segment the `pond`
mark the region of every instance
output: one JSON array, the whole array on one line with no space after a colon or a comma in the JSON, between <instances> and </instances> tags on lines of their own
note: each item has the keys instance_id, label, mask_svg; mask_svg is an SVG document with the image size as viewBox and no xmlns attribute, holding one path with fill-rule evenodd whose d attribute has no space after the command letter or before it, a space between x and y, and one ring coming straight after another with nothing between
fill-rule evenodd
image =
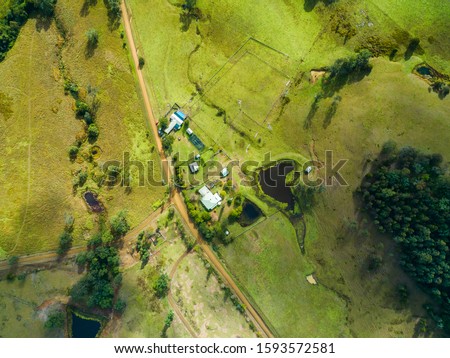
<instances>
[{"instance_id":1,"label":"pond","mask_svg":"<svg viewBox=\"0 0 450 358\"><path fill-rule=\"evenodd\" d=\"M259 207L257 206L252 202L248 200L245 200L242 207L243 208L242 213L239 218L238 223L243 227L249 226L250 225L257 221L263 214Z\"/></svg>"},{"instance_id":2,"label":"pond","mask_svg":"<svg viewBox=\"0 0 450 358\"><path fill-rule=\"evenodd\" d=\"M417 67L416 70L420 75L433 77L433 74L430 68L424 65Z\"/></svg>"},{"instance_id":3,"label":"pond","mask_svg":"<svg viewBox=\"0 0 450 358\"><path fill-rule=\"evenodd\" d=\"M91 319L87 319L83 318L72 312L72 338L95 338L100 331L101 325L99 321Z\"/></svg>"},{"instance_id":4,"label":"pond","mask_svg":"<svg viewBox=\"0 0 450 358\"><path fill-rule=\"evenodd\" d=\"M103 210L103 208L100 202L94 193L87 191L89 192L85 192L84 195L83 195L86 202L89 206L93 212L102 212Z\"/></svg>"},{"instance_id":5,"label":"pond","mask_svg":"<svg viewBox=\"0 0 450 358\"><path fill-rule=\"evenodd\" d=\"M288 204L288 209L292 209L294 206L294 199L290 189L290 186L286 185L286 178L289 173L295 169L293 163L289 162L281 162L276 165L260 171L259 176L259 182L264 193L270 196L276 200L280 202Z\"/></svg>"}]
</instances>

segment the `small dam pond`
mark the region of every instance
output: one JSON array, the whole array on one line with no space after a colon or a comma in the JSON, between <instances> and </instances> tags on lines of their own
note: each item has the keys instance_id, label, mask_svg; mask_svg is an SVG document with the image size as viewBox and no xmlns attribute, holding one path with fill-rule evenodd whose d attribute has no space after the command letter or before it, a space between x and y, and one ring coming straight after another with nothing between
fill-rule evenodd
<instances>
[{"instance_id":1,"label":"small dam pond","mask_svg":"<svg viewBox=\"0 0 450 358\"><path fill-rule=\"evenodd\" d=\"M288 204L288 209L292 209L294 206L294 198L291 192L290 186L286 185L286 178L289 173L294 170L294 165L292 162L284 161L266 169L261 170L259 174L259 183L264 193L269 196L280 202Z\"/></svg>"},{"instance_id":2,"label":"small dam pond","mask_svg":"<svg viewBox=\"0 0 450 358\"><path fill-rule=\"evenodd\" d=\"M81 317L72 311L72 328L71 326L72 334L72 338L95 338L99 332L102 324L98 321L93 319L88 319Z\"/></svg>"},{"instance_id":3,"label":"small dam pond","mask_svg":"<svg viewBox=\"0 0 450 358\"><path fill-rule=\"evenodd\" d=\"M93 212L102 212L103 210L103 208L100 202L97 198L95 194L89 191L83 194L83 196L86 202L90 208Z\"/></svg>"},{"instance_id":4,"label":"small dam pond","mask_svg":"<svg viewBox=\"0 0 450 358\"><path fill-rule=\"evenodd\" d=\"M239 218L238 223L243 227L249 226L250 225L257 221L263 214L259 207L257 206L252 202L246 199L243 204L242 207L242 213Z\"/></svg>"}]
</instances>

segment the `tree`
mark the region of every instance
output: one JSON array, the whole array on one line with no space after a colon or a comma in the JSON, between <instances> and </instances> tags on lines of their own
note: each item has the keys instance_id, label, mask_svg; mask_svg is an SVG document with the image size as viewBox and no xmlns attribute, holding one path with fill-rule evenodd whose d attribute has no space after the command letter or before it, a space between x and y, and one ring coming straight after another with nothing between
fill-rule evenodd
<instances>
[{"instance_id":1,"label":"tree","mask_svg":"<svg viewBox=\"0 0 450 358\"><path fill-rule=\"evenodd\" d=\"M165 136L162 140L162 145L165 152L170 153L172 152L172 145L174 141L174 137L172 136Z\"/></svg>"},{"instance_id":2,"label":"tree","mask_svg":"<svg viewBox=\"0 0 450 358\"><path fill-rule=\"evenodd\" d=\"M91 142L96 141L99 135L99 130L95 123L93 123L89 125L87 133L88 137Z\"/></svg>"},{"instance_id":3,"label":"tree","mask_svg":"<svg viewBox=\"0 0 450 358\"><path fill-rule=\"evenodd\" d=\"M116 239L123 236L129 231L130 227L127 221L126 216L126 212L122 211L120 211L116 216L111 219L110 224L111 233L115 239Z\"/></svg>"},{"instance_id":4,"label":"tree","mask_svg":"<svg viewBox=\"0 0 450 358\"><path fill-rule=\"evenodd\" d=\"M79 100L76 100L75 105L75 109L77 116L84 117L85 113L90 111L88 104L83 101Z\"/></svg>"},{"instance_id":5,"label":"tree","mask_svg":"<svg viewBox=\"0 0 450 358\"><path fill-rule=\"evenodd\" d=\"M72 245L72 237L70 233L66 231L65 231L60 235L59 240L59 246L57 251L58 255L62 256L62 255L66 254L71 247Z\"/></svg>"},{"instance_id":6,"label":"tree","mask_svg":"<svg viewBox=\"0 0 450 358\"><path fill-rule=\"evenodd\" d=\"M123 300L119 298L116 302L114 306L114 310L121 314L125 311L126 306L126 302Z\"/></svg>"},{"instance_id":7,"label":"tree","mask_svg":"<svg viewBox=\"0 0 450 358\"><path fill-rule=\"evenodd\" d=\"M96 29L92 28L91 27L88 31L87 29L86 35L88 42L88 46L94 48L98 45L99 37L98 31Z\"/></svg>"},{"instance_id":8,"label":"tree","mask_svg":"<svg viewBox=\"0 0 450 358\"><path fill-rule=\"evenodd\" d=\"M169 122L167 118L165 117L161 117L159 121L159 123L161 130L165 130L168 126Z\"/></svg>"},{"instance_id":9,"label":"tree","mask_svg":"<svg viewBox=\"0 0 450 358\"><path fill-rule=\"evenodd\" d=\"M34 5L41 15L48 17L53 16L54 12L55 5L57 0L33 0Z\"/></svg>"},{"instance_id":10,"label":"tree","mask_svg":"<svg viewBox=\"0 0 450 358\"><path fill-rule=\"evenodd\" d=\"M139 57L139 68L142 69L144 67L145 63L145 59L143 57Z\"/></svg>"},{"instance_id":11,"label":"tree","mask_svg":"<svg viewBox=\"0 0 450 358\"><path fill-rule=\"evenodd\" d=\"M105 0L105 3L108 10L108 14L110 18L110 21L115 22L121 15L120 0Z\"/></svg>"},{"instance_id":12,"label":"tree","mask_svg":"<svg viewBox=\"0 0 450 358\"><path fill-rule=\"evenodd\" d=\"M54 330L63 328L63 327L65 323L65 315L63 311L58 310L49 314L46 321L44 325L45 328L49 330Z\"/></svg>"},{"instance_id":13,"label":"tree","mask_svg":"<svg viewBox=\"0 0 450 358\"><path fill-rule=\"evenodd\" d=\"M154 284L153 287L155 294L158 298L163 298L168 294L169 288L170 279L166 273L162 273L158 278Z\"/></svg>"},{"instance_id":14,"label":"tree","mask_svg":"<svg viewBox=\"0 0 450 358\"><path fill-rule=\"evenodd\" d=\"M68 151L70 159L72 159L72 160L76 158L79 151L79 148L80 147L72 145L74 146L70 146Z\"/></svg>"},{"instance_id":15,"label":"tree","mask_svg":"<svg viewBox=\"0 0 450 358\"><path fill-rule=\"evenodd\" d=\"M16 265L18 263L19 259L19 257L14 255L15 256L11 256L8 260L8 263L11 267Z\"/></svg>"}]
</instances>

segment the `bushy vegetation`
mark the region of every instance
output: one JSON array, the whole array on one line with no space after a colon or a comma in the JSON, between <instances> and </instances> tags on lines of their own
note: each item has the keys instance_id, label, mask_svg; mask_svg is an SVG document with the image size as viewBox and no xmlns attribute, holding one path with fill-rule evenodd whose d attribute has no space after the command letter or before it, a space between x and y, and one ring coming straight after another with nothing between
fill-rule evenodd
<instances>
[{"instance_id":1,"label":"bushy vegetation","mask_svg":"<svg viewBox=\"0 0 450 358\"><path fill-rule=\"evenodd\" d=\"M87 252L78 255L76 261L80 266L87 265L87 274L71 289L71 297L73 301L84 303L90 308L112 309L114 300L115 293L121 285L122 276L119 270L119 258L118 249L114 246L115 242L104 243L102 239L102 233L98 233L92 237L89 243Z\"/></svg>"},{"instance_id":2,"label":"bushy vegetation","mask_svg":"<svg viewBox=\"0 0 450 358\"><path fill-rule=\"evenodd\" d=\"M56 0L11 0L8 11L6 12L6 16L0 20L0 62L4 60L8 51L13 47L19 33L21 26L23 26L32 12L37 12L40 16L49 17L53 15Z\"/></svg>"},{"instance_id":3,"label":"bushy vegetation","mask_svg":"<svg viewBox=\"0 0 450 358\"><path fill-rule=\"evenodd\" d=\"M440 316L436 316L438 326L450 332L450 261L448 253L450 246L450 182L442 165L442 156L438 154L428 155L423 154L409 146L398 151L393 143L389 142L384 146L377 165L364 179L360 189L365 206L380 231L391 234L402 250L401 263L408 273L430 294L435 298L442 308Z\"/></svg>"},{"instance_id":4,"label":"bushy vegetation","mask_svg":"<svg viewBox=\"0 0 450 358\"><path fill-rule=\"evenodd\" d=\"M44 326L46 329L51 330L59 329L63 328L65 321L65 313L62 311L58 310L49 314Z\"/></svg>"},{"instance_id":5,"label":"bushy vegetation","mask_svg":"<svg viewBox=\"0 0 450 358\"><path fill-rule=\"evenodd\" d=\"M142 262L142 264L144 267L147 263L149 259L150 255L150 243L149 236L145 232L141 232L137 237L136 250L138 253Z\"/></svg>"},{"instance_id":6,"label":"bushy vegetation","mask_svg":"<svg viewBox=\"0 0 450 358\"><path fill-rule=\"evenodd\" d=\"M126 216L126 212L122 211L120 211L117 215L112 218L110 222L110 231L112 235L115 239L119 238L123 236L130 230L130 226L127 221Z\"/></svg>"},{"instance_id":7,"label":"bushy vegetation","mask_svg":"<svg viewBox=\"0 0 450 358\"><path fill-rule=\"evenodd\" d=\"M162 273L158 278L154 284L153 287L155 294L158 298L164 298L168 293L170 286L170 280L169 276L165 273Z\"/></svg>"},{"instance_id":8,"label":"bushy vegetation","mask_svg":"<svg viewBox=\"0 0 450 358\"><path fill-rule=\"evenodd\" d=\"M59 246L57 251L58 255L62 256L63 255L67 253L70 249L71 248L73 239L71 234L67 231L64 231L61 235L59 239Z\"/></svg>"}]
</instances>

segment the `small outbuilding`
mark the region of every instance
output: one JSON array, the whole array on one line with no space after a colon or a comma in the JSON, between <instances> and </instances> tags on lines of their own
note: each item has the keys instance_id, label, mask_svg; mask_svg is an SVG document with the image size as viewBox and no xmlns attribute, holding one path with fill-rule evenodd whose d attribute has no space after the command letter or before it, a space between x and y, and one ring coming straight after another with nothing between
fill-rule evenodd
<instances>
[{"instance_id":1,"label":"small outbuilding","mask_svg":"<svg viewBox=\"0 0 450 358\"><path fill-rule=\"evenodd\" d=\"M186 132L189 136L193 134L193 132L191 128L187 128L186 131Z\"/></svg>"},{"instance_id":2,"label":"small outbuilding","mask_svg":"<svg viewBox=\"0 0 450 358\"><path fill-rule=\"evenodd\" d=\"M192 174L194 174L198 172L199 170L199 166L197 162L193 162L189 164L189 168Z\"/></svg>"},{"instance_id":3,"label":"small outbuilding","mask_svg":"<svg viewBox=\"0 0 450 358\"><path fill-rule=\"evenodd\" d=\"M305 174L309 174L312 170L313 169L312 166L308 166L305 170Z\"/></svg>"},{"instance_id":4,"label":"small outbuilding","mask_svg":"<svg viewBox=\"0 0 450 358\"><path fill-rule=\"evenodd\" d=\"M222 169L220 173L221 177L225 177L229 175L229 172L227 168L226 167Z\"/></svg>"}]
</instances>

